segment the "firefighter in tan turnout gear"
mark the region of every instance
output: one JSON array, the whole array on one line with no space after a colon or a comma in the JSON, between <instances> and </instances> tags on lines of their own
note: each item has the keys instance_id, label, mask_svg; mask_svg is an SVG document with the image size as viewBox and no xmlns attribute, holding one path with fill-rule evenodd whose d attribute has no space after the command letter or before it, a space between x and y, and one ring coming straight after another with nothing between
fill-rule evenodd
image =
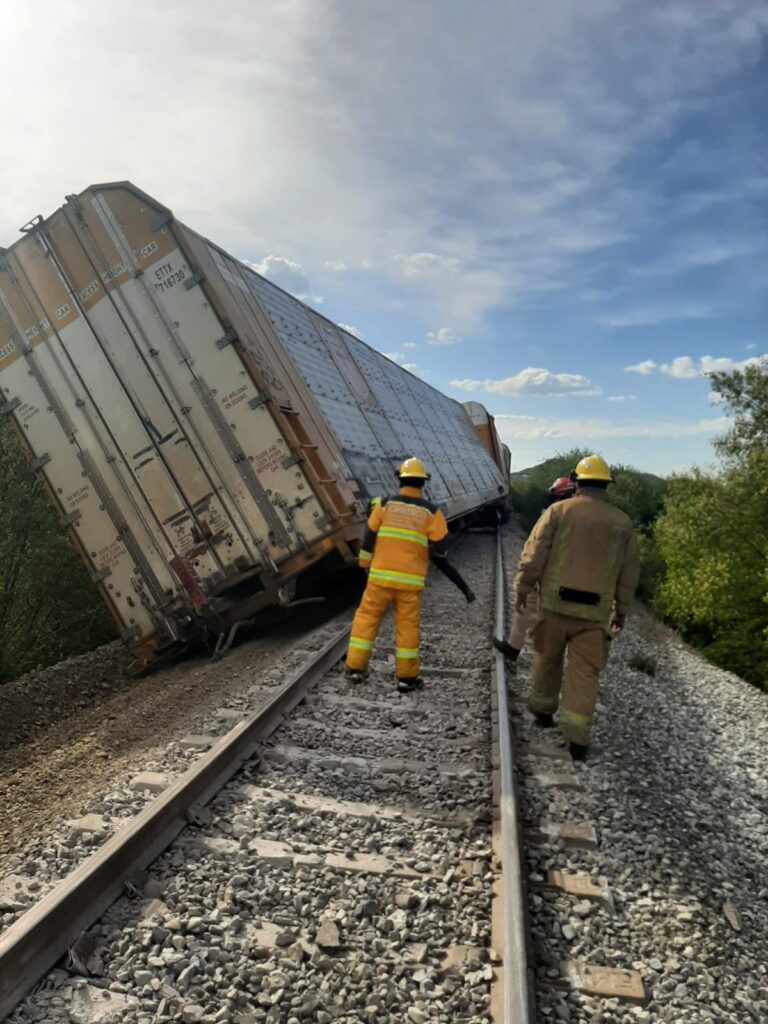
<instances>
[{"instance_id":1,"label":"firefighter in tan turnout gear","mask_svg":"<svg viewBox=\"0 0 768 1024\"><path fill-rule=\"evenodd\" d=\"M431 561L460 588L470 603L475 597L456 569L447 562L445 545L448 529L442 512L422 496L422 490L429 477L422 462L414 457L404 461L397 471L401 486L397 497L373 500L359 557L359 565L368 572L368 583L353 621L346 663L348 677L356 682L364 678L380 623L390 604L394 610L396 675L400 692L407 692L422 686L419 663L421 593Z\"/></svg>"},{"instance_id":2,"label":"firefighter in tan turnout gear","mask_svg":"<svg viewBox=\"0 0 768 1024\"><path fill-rule=\"evenodd\" d=\"M508 662L512 663L516 662L524 646L531 618L535 613L538 606L538 596L536 592L530 592L523 611L516 610L506 640L492 637L492 645L505 656ZM568 477L558 477L546 492L548 506L558 501L562 501L573 496L576 490L576 485Z\"/></svg>"},{"instance_id":3,"label":"firefighter in tan turnout gear","mask_svg":"<svg viewBox=\"0 0 768 1024\"><path fill-rule=\"evenodd\" d=\"M522 611L532 590L539 588L539 609L532 631L534 654L529 707L541 725L552 727L559 703L559 728L569 742L573 758L584 759L589 744L600 673L608 659L611 636L622 628L638 582L639 570L637 547L631 523L625 514L607 501L606 489L613 480L608 466L600 456L592 455L580 460L571 476L577 487L576 496L552 505L542 515L529 536L519 562L516 583L516 610ZM566 650L569 658L563 679L563 667Z\"/></svg>"}]
</instances>

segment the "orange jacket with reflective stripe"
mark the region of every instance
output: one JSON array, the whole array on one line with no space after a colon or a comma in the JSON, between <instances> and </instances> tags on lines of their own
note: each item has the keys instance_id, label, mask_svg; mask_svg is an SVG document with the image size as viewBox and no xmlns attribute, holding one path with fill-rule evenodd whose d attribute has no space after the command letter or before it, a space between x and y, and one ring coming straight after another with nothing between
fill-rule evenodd
<instances>
[{"instance_id":1,"label":"orange jacket with reflective stripe","mask_svg":"<svg viewBox=\"0 0 768 1024\"><path fill-rule=\"evenodd\" d=\"M417 488L402 487L397 497L390 498L373 508L367 524L369 533L375 535L375 547L371 554L370 535L366 537L359 561L362 567L369 568L369 581L398 589L421 589L424 585L429 563L430 543L437 544L447 536L448 528L442 512L424 498Z\"/></svg>"}]
</instances>

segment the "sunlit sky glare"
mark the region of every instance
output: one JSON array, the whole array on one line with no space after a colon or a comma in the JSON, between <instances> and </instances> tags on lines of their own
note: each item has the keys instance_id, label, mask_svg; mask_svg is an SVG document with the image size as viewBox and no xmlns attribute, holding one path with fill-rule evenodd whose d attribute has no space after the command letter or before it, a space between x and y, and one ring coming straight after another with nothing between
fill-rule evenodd
<instances>
[{"instance_id":1,"label":"sunlit sky glare","mask_svg":"<svg viewBox=\"0 0 768 1024\"><path fill-rule=\"evenodd\" d=\"M453 397L483 401L495 415L519 469L577 444L651 471L668 472L712 461L711 439L724 428L723 410L710 404L706 370L736 366L766 350L768 6L758 0L567 0L427 0L398 4L358 0L179 0L88 3L83 0L5 0L0 9L0 246L14 242L19 226L94 182L130 179L200 231Z\"/></svg>"}]
</instances>

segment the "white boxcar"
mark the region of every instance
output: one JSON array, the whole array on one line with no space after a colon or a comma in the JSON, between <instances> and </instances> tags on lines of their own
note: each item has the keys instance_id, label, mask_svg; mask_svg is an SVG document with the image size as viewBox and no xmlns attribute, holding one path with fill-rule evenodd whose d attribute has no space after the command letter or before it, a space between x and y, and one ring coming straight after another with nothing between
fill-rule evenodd
<instances>
[{"instance_id":1,"label":"white boxcar","mask_svg":"<svg viewBox=\"0 0 768 1024\"><path fill-rule=\"evenodd\" d=\"M378 353L174 219L168 209L127 182L90 187L46 219L38 217L24 228L23 238L0 254L0 385L3 407L120 627L142 666L203 630L218 634L256 609L287 598L291 583L312 567L353 562L368 497L393 490L393 468L407 455L421 456L433 472L429 493L452 520L504 500L508 483L479 441L462 406Z\"/></svg>"}]
</instances>

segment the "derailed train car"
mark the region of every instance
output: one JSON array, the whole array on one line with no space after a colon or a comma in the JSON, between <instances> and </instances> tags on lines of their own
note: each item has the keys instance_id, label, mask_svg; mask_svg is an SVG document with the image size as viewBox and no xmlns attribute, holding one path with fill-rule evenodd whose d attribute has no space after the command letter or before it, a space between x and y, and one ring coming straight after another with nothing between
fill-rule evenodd
<instances>
[{"instance_id":1,"label":"derailed train car","mask_svg":"<svg viewBox=\"0 0 768 1024\"><path fill-rule=\"evenodd\" d=\"M476 434L481 444L497 466L505 482L505 486L508 490L511 468L511 452L507 445L502 442L498 434L494 418L482 404L474 401L463 402L465 410L471 421ZM508 493L506 503L501 503L506 515L509 511L509 498Z\"/></svg>"},{"instance_id":2,"label":"derailed train car","mask_svg":"<svg viewBox=\"0 0 768 1024\"><path fill-rule=\"evenodd\" d=\"M73 541L140 665L145 666L202 632L222 636L232 624L271 604L289 602L295 581L354 562L368 499L393 488L393 469L406 455L419 455L431 466L430 497L454 520L505 502L509 479L478 439L462 406L381 355L176 220L169 209L127 182L88 187L49 217L29 222L20 241L0 252L0 385L3 406Z\"/></svg>"}]
</instances>

